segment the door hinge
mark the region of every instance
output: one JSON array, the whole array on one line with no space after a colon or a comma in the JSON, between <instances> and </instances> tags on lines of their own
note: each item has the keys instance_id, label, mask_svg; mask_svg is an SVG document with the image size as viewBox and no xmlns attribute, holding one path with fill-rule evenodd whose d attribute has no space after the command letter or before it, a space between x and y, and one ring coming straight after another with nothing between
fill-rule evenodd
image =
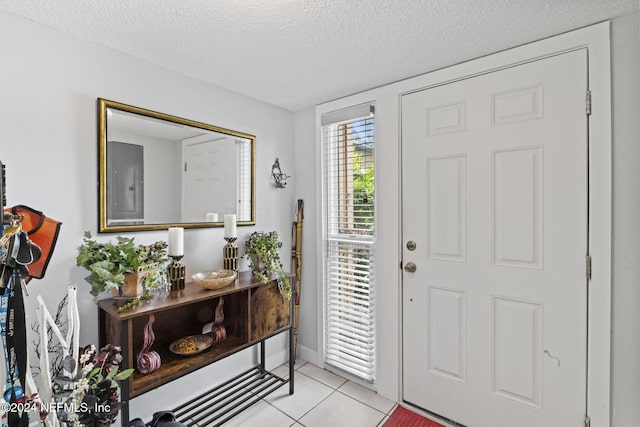
<instances>
[{"instance_id":1,"label":"door hinge","mask_svg":"<svg viewBox=\"0 0 640 427\"><path fill-rule=\"evenodd\" d=\"M591 92L592 91L588 90L586 92L586 113L587 115L591 115L592 111L592 99Z\"/></svg>"},{"instance_id":2,"label":"door hinge","mask_svg":"<svg viewBox=\"0 0 640 427\"><path fill-rule=\"evenodd\" d=\"M588 415L586 418L585 416L584 422L584 426L587 427L591 427L590 417L589 419Z\"/></svg>"},{"instance_id":3,"label":"door hinge","mask_svg":"<svg viewBox=\"0 0 640 427\"><path fill-rule=\"evenodd\" d=\"M587 255L586 258L585 270L586 274L586 278L588 281L591 280L592 276L592 259L590 255Z\"/></svg>"},{"instance_id":4,"label":"door hinge","mask_svg":"<svg viewBox=\"0 0 640 427\"><path fill-rule=\"evenodd\" d=\"M187 162L185 162L184 165L184 172L187 172Z\"/></svg>"}]
</instances>

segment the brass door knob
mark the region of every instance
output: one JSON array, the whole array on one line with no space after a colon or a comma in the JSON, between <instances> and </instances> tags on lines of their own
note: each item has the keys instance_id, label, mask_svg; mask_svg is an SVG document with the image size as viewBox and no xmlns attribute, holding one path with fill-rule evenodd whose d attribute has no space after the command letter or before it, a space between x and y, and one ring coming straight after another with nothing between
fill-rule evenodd
<instances>
[{"instance_id":1,"label":"brass door knob","mask_svg":"<svg viewBox=\"0 0 640 427\"><path fill-rule=\"evenodd\" d=\"M407 272L411 273L415 272L417 268L415 263L411 262L409 262L405 265L404 270Z\"/></svg>"}]
</instances>

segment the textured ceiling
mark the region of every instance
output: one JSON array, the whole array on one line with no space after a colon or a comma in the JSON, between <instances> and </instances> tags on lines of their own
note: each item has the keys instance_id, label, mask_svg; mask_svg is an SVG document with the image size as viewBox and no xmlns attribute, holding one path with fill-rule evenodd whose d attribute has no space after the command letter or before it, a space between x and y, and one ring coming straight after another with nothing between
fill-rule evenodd
<instances>
[{"instance_id":1,"label":"textured ceiling","mask_svg":"<svg viewBox=\"0 0 640 427\"><path fill-rule=\"evenodd\" d=\"M611 18L638 11L638 0L107 0L0 0L0 9L135 56L171 70L295 111L330 100Z\"/></svg>"}]
</instances>

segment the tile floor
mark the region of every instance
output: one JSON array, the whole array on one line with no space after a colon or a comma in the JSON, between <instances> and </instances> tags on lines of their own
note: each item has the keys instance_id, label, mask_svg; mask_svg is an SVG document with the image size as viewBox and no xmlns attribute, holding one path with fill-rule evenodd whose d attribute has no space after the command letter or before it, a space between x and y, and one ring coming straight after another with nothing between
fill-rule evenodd
<instances>
[{"instance_id":1,"label":"tile floor","mask_svg":"<svg viewBox=\"0 0 640 427\"><path fill-rule=\"evenodd\" d=\"M239 426L280 427L296 426L313 427L339 426L358 427L373 427L380 426L395 406L395 402L381 397L372 391L309 363L300 361L296 362L295 393L289 396L288 386L282 387L223 425L233 427ZM284 378L288 377L288 365L282 365L272 371L277 375Z\"/></svg>"},{"instance_id":2,"label":"tile floor","mask_svg":"<svg viewBox=\"0 0 640 427\"><path fill-rule=\"evenodd\" d=\"M396 403L380 396L368 389L309 363L299 361L296 363L295 392L292 396L288 394L288 386L282 387L267 397L224 424L225 427L255 426L262 427L342 427L373 427L382 426L395 407ZM284 378L288 377L288 365L283 365L273 370L275 374Z\"/></svg>"}]
</instances>

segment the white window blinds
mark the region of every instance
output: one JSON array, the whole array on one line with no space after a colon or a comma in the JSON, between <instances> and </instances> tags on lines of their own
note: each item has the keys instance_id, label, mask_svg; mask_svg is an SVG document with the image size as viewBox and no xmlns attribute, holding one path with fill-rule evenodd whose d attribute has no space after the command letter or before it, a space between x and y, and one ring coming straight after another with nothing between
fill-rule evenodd
<instances>
[{"instance_id":1,"label":"white window blinds","mask_svg":"<svg viewBox=\"0 0 640 427\"><path fill-rule=\"evenodd\" d=\"M251 140L247 139L238 139L235 141L237 149L237 167L238 173L237 184L238 192L237 209L236 211L239 219L243 221L247 221L252 218L251 205L251 188L252 184L251 157Z\"/></svg>"},{"instance_id":2,"label":"white window blinds","mask_svg":"<svg viewBox=\"0 0 640 427\"><path fill-rule=\"evenodd\" d=\"M322 116L324 152L324 182L325 190L324 235L325 353L325 363L370 382L375 381L375 270L374 260L375 238L375 215L374 128L373 107L365 105Z\"/></svg>"}]
</instances>

